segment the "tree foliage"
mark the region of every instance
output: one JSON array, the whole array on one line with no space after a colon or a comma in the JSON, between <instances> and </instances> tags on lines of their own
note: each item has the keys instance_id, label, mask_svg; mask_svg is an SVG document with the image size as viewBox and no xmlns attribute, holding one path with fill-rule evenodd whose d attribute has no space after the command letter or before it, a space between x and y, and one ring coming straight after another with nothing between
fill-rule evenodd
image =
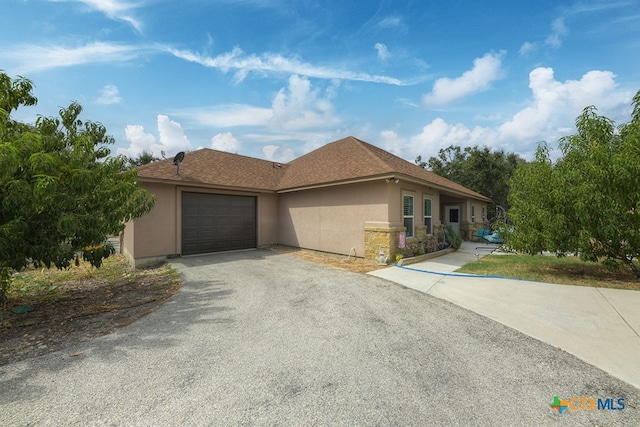
<instances>
[{"instance_id":1,"label":"tree foliage","mask_svg":"<svg viewBox=\"0 0 640 427\"><path fill-rule=\"evenodd\" d=\"M117 234L123 230L125 222L143 215L152 208L155 198L138 187L136 168L121 173L127 161L124 156L111 157L107 145L114 143L102 124L79 119L83 107L76 103L59 110L59 118L39 117L33 125L11 120L10 113L21 105L34 105L37 100L32 94L33 84L23 77L13 81L0 71L0 270L19 270L29 265L68 268L78 252L83 251L95 260L94 265L99 266L103 257L108 254L101 246L109 235ZM0 286L0 297L8 286L5 280Z\"/></svg>"},{"instance_id":2,"label":"tree foliage","mask_svg":"<svg viewBox=\"0 0 640 427\"><path fill-rule=\"evenodd\" d=\"M633 99L633 111L631 121L616 128L612 120L597 114L597 109L593 106L586 107L576 121L577 134L563 138L558 142L563 156L553 164L550 158L548 148L543 145L538 148L535 161L521 166L517 169L511 182L510 208L509 215L515 227L515 232L507 236L507 243L517 250L532 254L545 250L554 252L560 255L573 252L579 253L584 260L594 261L603 260L607 265L626 264L640 279L640 270L636 261L640 255L640 90Z\"/></svg>"},{"instance_id":3,"label":"tree foliage","mask_svg":"<svg viewBox=\"0 0 640 427\"><path fill-rule=\"evenodd\" d=\"M431 157L427 162L423 161L421 156L417 157L415 162L420 166L488 197L497 205L507 208L509 189L508 182L518 165L525 163L524 159L514 153L506 153L502 151L493 151L486 147L479 148L478 146L468 147L450 146L445 149L440 149L437 157Z\"/></svg>"},{"instance_id":4,"label":"tree foliage","mask_svg":"<svg viewBox=\"0 0 640 427\"><path fill-rule=\"evenodd\" d=\"M128 158L128 166L131 167L141 166L160 160L160 159L156 157L151 153L145 150L135 158Z\"/></svg>"}]
</instances>

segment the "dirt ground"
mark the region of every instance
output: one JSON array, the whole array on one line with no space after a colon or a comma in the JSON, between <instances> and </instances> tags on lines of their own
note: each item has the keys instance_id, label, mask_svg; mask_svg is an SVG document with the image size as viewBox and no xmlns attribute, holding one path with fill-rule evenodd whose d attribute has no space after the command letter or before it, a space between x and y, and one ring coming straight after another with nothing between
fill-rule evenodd
<instances>
[{"instance_id":1,"label":"dirt ground","mask_svg":"<svg viewBox=\"0 0 640 427\"><path fill-rule=\"evenodd\" d=\"M360 273L367 273L374 270L382 268L375 261L358 258L351 256L341 255L296 248L286 246L276 245L270 248L278 253L288 253L305 260L323 264L338 268Z\"/></svg>"},{"instance_id":2,"label":"dirt ground","mask_svg":"<svg viewBox=\"0 0 640 427\"><path fill-rule=\"evenodd\" d=\"M60 282L55 293L30 293L11 299L4 309L0 305L0 365L7 364L61 350L78 343L107 334L128 325L155 310L180 288L178 273L168 274L166 266L143 270L132 270L122 265L126 260L115 257L114 274L107 277L90 274L86 277L76 278ZM379 268L375 262L347 256L330 254L282 246L275 246L270 249L280 253L286 253L306 260L356 272L365 273ZM33 311L15 314L13 309L26 306L33 307ZM47 275L65 274L51 269Z\"/></svg>"},{"instance_id":3,"label":"dirt ground","mask_svg":"<svg viewBox=\"0 0 640 427\"><path fill-rule=\"evenodd\" d=\"M64 349L70 346L117 330L152 312L179 289L180 283L177 273L171 273L165 266L136 272L126 270L116 277L102 277L98 275L65 281L58 283L54 292L31 292L11 298L4 309L0 306L0 365L6 364ZM14 308L18 310L26 307L34 310L22 313L15 313ZM57 271L51 271L47 273L56 275Z\"/></svg>"}]
</instances>

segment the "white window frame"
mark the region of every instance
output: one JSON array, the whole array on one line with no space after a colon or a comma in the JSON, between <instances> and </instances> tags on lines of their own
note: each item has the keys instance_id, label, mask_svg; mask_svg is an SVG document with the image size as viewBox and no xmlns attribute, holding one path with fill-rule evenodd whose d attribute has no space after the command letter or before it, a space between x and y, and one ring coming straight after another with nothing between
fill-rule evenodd
<instances>
[{"instance_id":1,"label":"white window frame","mask_svg":"<svg viewBox=\"0 0 640 427\"><path fill-rule=\"evenodd\" d=\"M482 207L482 222L485 223L486 221L486 212L487 208L484 204Z\"/></svg>"},{"instance_id":2,"label":"white window frame","mask_svg":"<svg viewBox=\"0 0 640 427\"><path fill-rule=\"evenodd\" d=\"M423 222L426 227L426 234L429 235L433 234L433 198L426 196L423 199L423 216L424 220ZM430 206L430 212L427 216L426 202L429 201ZM428 224L427 222L428 219Z\"/></svg>"},{"instance_id":3,"label":"white window frame","mask_svg":"<svg viewBox=\"0 0 640 427\"><path fill-rule=\"evenodd\" d=\"M471 206L471 222L474 223L476 222L475 207L475 206L473 203Z\"/></svg>"},{"instance_id":4,"label":"white window frame","mask_svg":"<svg viewBox=\"0 0 640 427\"><path fill-rule=\"evenodd\" d=\"M415 226L414 216L415 218L415 199L413 195L407 194L403 194L402 212L403 214L403 224L406 228L405 234L407 238L413 238L415 234L414 230ZM406 198L411 198L411 210L410 214L405 214L406 209ZM407 220L410 220L411 224L411 228L407 226Z\"/></svg>"}]
</instances>

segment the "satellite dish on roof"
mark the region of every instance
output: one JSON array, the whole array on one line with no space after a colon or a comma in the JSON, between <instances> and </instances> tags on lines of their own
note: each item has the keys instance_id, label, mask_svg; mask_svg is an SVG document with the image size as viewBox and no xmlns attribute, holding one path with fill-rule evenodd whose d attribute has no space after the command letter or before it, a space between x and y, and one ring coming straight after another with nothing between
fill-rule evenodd
<instances>
[{"instance_id":1,"label":"satellite dish on roof","mask_svg":"<svg viewBox=\"0 0 640 427\"><path fill-rule=\"evenodd\" d=\"M180 152L174 157L173 161L174 165L178 165L183 161L185 156L185 152Z\"/></svg>"},{"instance_id":2,"label":"satellite dish on roof","mask_svg":"<svg viewBox=\"0 0 640 427\"><path fill-rule=\"evenodd\" d=\"M182 152L177 153L173 160L173 164L177 166L177 168L176 175L180 175L179 171L180 167L180 165L184 159L185 155L185 152L181 151Z\"/></svg>"}]
</instances>

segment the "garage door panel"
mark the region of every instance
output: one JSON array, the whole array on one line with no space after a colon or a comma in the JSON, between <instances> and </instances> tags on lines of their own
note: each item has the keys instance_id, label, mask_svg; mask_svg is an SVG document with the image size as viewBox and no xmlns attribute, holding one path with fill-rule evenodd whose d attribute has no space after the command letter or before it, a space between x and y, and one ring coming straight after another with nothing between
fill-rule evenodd
<instances>
[{"instance_id":1,"label":"garage door panel","mask_svg":"<svg viewBox=\"0 0 640 427\"><path fill-rule=\"evenodd\" d=\"M221 195L202 193L186 193L182 193L182 254L191 254L251 248L256 248L256 197L242 196Z\"/></svg>"}]
</instances>

